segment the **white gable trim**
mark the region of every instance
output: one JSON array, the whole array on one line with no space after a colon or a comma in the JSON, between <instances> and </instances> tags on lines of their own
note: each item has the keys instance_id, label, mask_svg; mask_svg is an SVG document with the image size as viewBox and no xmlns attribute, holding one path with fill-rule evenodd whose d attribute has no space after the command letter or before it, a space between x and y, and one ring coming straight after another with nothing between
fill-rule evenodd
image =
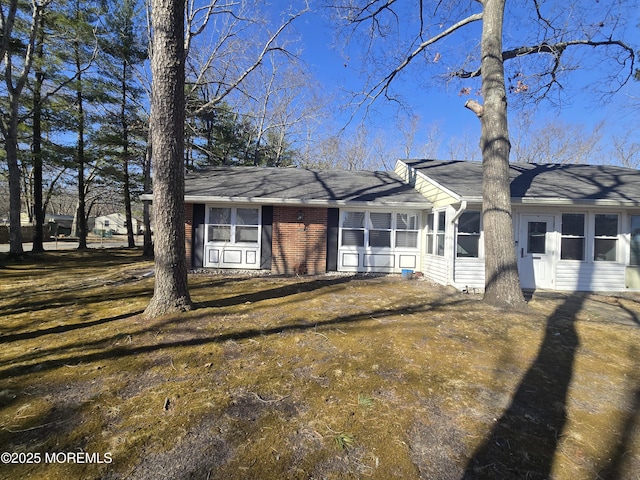
<instances>
[{"instance_id":1,"label":"white gable trim","mask_svg":"<svg viewBox=\"0 0 640 480\"><path fill-rule=\"evenodd\" d=\"M405 182L414 188L433 204L434 208L441 207L462 202L462 197L453 191L447 188L421 172L409 166L401 160L397 160L394 172Z\"/></svg>"}]
</instances>

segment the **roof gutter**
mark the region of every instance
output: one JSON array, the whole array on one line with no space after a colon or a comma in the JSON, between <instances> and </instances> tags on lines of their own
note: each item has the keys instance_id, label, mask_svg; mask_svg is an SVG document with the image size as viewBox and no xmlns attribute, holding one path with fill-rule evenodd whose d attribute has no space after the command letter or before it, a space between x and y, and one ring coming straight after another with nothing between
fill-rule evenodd
<instances>
[{"instance_id":1,"label":"roof gutter","mask_svg":"<svg viewBox=\"0 0 640 480\"><path fill-rule=\"evenodd\" d=\"M432 206L428 201L415 202L385 201L331 200L310 199L262 197L264 198L252 197L217 197L202 195L191 195L187 194L184 198L185 203L203 203L201 204L228 203L270 205L292 206L297 207L301 206L316 207L361 208L387 208L400 209L423 210ZM139 197L142 200L152 201L153 197L151 194L144 194Z\"/></svg>"}]
</instances>

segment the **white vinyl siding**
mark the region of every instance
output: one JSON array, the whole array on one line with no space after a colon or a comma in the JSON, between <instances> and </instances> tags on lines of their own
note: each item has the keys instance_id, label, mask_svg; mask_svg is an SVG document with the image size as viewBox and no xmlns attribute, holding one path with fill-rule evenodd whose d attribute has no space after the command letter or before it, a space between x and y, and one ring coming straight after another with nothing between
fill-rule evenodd
<instances>
[{"instance_id":1,"label":"white vinyl siding","mask_svg":"<svg viewBox=\"0 0 640 480\"><path fill-rule=\"evenodd\" d=\"M563 291L601 291L606 292L621 291L625 290L625 265L617 263L603 262L558 262L555 273L555 289Z\"/></svg>"},{"instance_id":2,"label":"white vinyl siding","mask_svg":"<svg viewBox=\"0 0 640 480\"><path fill-rule=\"evenodd\" d=\"M485 285L485 266L484 259L478 258L458 258L455 260L454 279L455 283L459 288L472 287L476 289L482 289Z\"/></svg>"},{"instance_id":3,"label":"white vinyl siding","mask_svg":"<svg viewBox=\"0 0 640 480\"><path fill-rule=\"evenodd\" d=\"M444 257L433 255L425 255L423 262L423 271L426 277L440 284L445 285L449 284L447 259Z\"/></svg>"}]
</instances>

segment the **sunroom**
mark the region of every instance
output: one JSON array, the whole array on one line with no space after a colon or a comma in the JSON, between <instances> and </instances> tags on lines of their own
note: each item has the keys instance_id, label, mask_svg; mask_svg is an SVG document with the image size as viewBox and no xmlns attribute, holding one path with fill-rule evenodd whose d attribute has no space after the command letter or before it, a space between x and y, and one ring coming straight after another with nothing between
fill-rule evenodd
<instances>
[{"instance_id":1,"label":"sunroom","mask_svg":"<svg viewBox=\"0 0 640 480\"><path fill-rule=\"evenodd\" d=\"M415 270L419 268L420 250L421 212L413 210L391 210L341 209L340 216L338 263L338 271L399 273L404 269Z\"/></svg>"}]
</instances>

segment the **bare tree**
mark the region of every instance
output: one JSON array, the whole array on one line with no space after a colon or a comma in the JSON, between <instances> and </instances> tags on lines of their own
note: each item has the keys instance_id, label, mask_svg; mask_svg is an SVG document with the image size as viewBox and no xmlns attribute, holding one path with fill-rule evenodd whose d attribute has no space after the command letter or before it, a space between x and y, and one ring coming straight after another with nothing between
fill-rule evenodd
<instances>
[{"instance_id":1,"label":"bare tree","mask_svg":"<svg viewBox=\"0 0 640 480\"><path fill-rule=\"evenodd\" d=\"M449 138L447 145L447 149L448 159L453 160L482 161L481 152L478 145L477 136L467 130L458 135Z\"/></svg>"},{"instance_id":2,"label":"bare tree","mask_svg":"<svg viewBox=\"0 0 640 480\"><path fill-rule=\"evenodd\" d=\"M638 129L630 129L622 135L614 135L611 140L612 140L613 159L625 167L632 168L640 168L640 142L633 140L638 137Z\"/></svg>"},{"instance_id":3,"label":"bare tree","mask_svg":"<svg viewBox=\"0 0 640 480\"><path fill-rule=\"evenodd\" d=\"M570 5L565 2L539 0L512 2L505 18L505 0L481 0L474 2L431 3L419 1L412 5L400 0L345 0L331 3L333 11L342 23L351 26L351 40L363 39L360 45L372 60L372 75L358 103L366 108L379 98L396 99L393 88L395 79L403 73L414 72L419 79L420 71L430 67L446 68L449 78L461 80L481 79L482 103L474 99L467 101L466 106L476 114L481 124L480 145L483 163L483 217L485 236L485 302L504 307L516 307L524 304L517 268L509 189L509 165L510 143L507 119L507 94L524 97L537 101L544 99L558 100L557 94L564 86L568 74L579 67L606 68L607 91L599 91L602 95L618 90L631 79L634 71L634 50L622 41L615 39L617 29L624 24L624 1L611 5L577 1ZM571 57L582 48L597 49L605 54L595 63L585 56ZM479 46L463 34L477 24L483 25ZM503 49L503 29L506 24L512 34L508 39L516 44ZM513 63L515 68L505 77L505 61ZM477 82L463 88L465 93L470 93ZM468 55L460 55L461 43ZM365 35L357 36L352 35L363 30Z\"/></svg>"},{"instance_id":4,"label":"bare tree","mask_svg":"<svg viewBox=\"0 0 640 480\"><path fill-rule=\"evenodd\" d=\"M29 5L30 15L22 15L20 11L22 2L11 0L0 5L0 61L5 79L3 108L0 112L0 132L3 138L8 170L9 196L10 209L9 213L10 231L10 255L20 256L23 252L20 215L21 211L21 188L20 171L18 157L18 128L21 116L19 111L21 96L34 60L35 46L37 36L42 23L41 18L51 0L30 0ZM18 22L27 24L28 34L26 43L22 45L16 41L14 28Z\"/></svg>"},{"instance_id":5,"label":"bare tree","mask_svg":"<svg viewBox=\"0 0 640 480\"><path fill-rule=\"evenodd\" d=\"M230 95L243 89L244 81L256 70L266 63L274 51L290 57L291 53L287 48L287 42L282 40L284 34L293 22L307 12L309 8L305 1L302 9L287 13L278 27L272 30L264 25L264 11L259 8L260 2L251 3L247 0L212 2L207 7L191 8L187 15L187 34L185 48L189 53L197 35L203 32L208 23L213 23L217 33L210 46L199 45L199 56L189 55L189 85L188 96L205 85L213 85L214 89L207 102L202 103L190 115L197 115L218 105ZM250 41L246 37L246 31L253 26L261 27L254 32L257 37Z\"/></svg>"},{"instance_id":6,"label":"bare tree","mask_svg":"<svg viewBox=\"0 0 640 480\"><path fill-rule=\"evenodd\" d=\"M436 122L428 125L422 136L420 129L420 118L416 115L412 115L400 122L398 128L402 136L402 157L407 158L414 158L416 155L421 158L437 158L441 142L440 127Z\"/></svg>"},{"instance_id":7,"label":"bare tree","mask_svg":"<svg viewBox=\"0 0 640 480\"><path fill-rule=\"evenodd\" d=\"M559 163L563 164L578 163L591 163L593 159L602 157L602 142L604 127L604 122L600 122L588 131L584 125L567 123L559 118L551 118L543 126L533 127L533 116L525 112L521 112L515 118L515 132L512 136L512 159L519 162L538 163Z\"/></svg>"}]
</instances>

